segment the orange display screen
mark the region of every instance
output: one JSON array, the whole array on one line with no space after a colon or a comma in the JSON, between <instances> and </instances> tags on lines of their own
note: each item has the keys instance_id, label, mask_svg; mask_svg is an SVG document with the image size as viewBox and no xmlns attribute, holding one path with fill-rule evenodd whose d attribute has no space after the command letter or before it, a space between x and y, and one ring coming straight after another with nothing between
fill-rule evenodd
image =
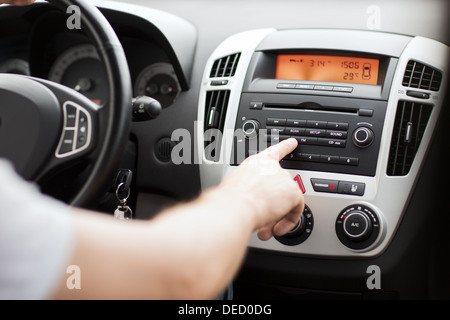
<instances>
[{"instance_id":1,"label":"orange display screen","mask_svg":"<svg viewBox=\"0 0 450 320\"><path fill-rule=\"evenodd\" d=\"M379 63L379 59L373 59L354 57L333 56L319 55L278 55L277 60L276 75L276 79L291 80L321 81L334 82L343 82L376 85L378 81Z\"/></svg>"}]
</instances>

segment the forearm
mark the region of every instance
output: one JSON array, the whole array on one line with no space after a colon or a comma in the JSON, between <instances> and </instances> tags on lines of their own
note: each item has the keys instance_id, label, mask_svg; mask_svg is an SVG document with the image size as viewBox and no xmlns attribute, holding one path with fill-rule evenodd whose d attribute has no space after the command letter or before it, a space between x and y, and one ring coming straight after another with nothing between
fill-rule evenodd
<instances>
[{"instance_id":1,"label":"forearm","mask_svg":"<svg viewBox=\"0 0 450 320\"><path fill-rule=\"evenodd\" d=\"M255 226L254 215L243 197L232 197L222 194L218 188L205 193L194 202L169 209L150 222L119 222L106 217L83 213L76 216L74 222L77 235L77 243L72 263L81 267L82 290L67 290L64 282L57 296L58 298L131 299L198 299L212 298L222 290L237 271L245 254L249 237Z\"/></svg>"}]
</instances>

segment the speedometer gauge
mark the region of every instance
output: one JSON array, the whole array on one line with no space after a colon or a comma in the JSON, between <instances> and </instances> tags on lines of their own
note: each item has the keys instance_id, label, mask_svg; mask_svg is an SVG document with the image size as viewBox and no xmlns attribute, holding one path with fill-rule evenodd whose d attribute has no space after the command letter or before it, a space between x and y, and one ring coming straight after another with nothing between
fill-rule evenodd
<instances>
[{"instance_id":1,"label":"speedometer gauge","mask_svg":"<svg viewBox=\"0 0 450 320\"><path fill-rule=\"evenodd\" d=\"M71 88L81 93L99 105L105 105L108 101L108 88L106 78L106 74L104 66L94 46L90 45L80 45L71 48L63 53L55 62L51 69L48 77L50 81L56 82Z\"/></svg>"},{"instance_id":2,"label":"speedometer gauge","mask_svg":"<svg viewBox=\"0 0 450 320\"><path fill-rule=\"evenodd\" d=\"M135 85L135 96L148 96L159 101L162 107L165 108L173 104L179 95L181 89L174 71L172 65L165 63L155 63L145 68L138 76Z\"/></svg>"}]
</instances>

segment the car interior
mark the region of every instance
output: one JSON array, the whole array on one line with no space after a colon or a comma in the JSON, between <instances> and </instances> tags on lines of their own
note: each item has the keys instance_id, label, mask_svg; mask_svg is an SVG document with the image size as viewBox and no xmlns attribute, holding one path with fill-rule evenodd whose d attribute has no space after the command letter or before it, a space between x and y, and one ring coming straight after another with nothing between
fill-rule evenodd
<instances>
[{"instance_id":1,"label":"car interior","mask_svg":"<svg viewBox=\"0 0 450 320\"><path fill-rule=\"evenodd\" d=\"M450 299L450 239L446 237L450 216L448 153L450 41L447 0L305 1L271 0L148 0L88 1L91 5L79 8L74 0L39 1L29 6L0 5L0 157L11 160L22 177L37 184L44 193L74 206L92 209L112 216L125 198L131 219L150 219L169 206L194 199L203 191L220 183L246 158L290 137L297 139L298 148L280 161L304 194L306 209L296 227L284 236L262 241L252 234L245 261L231 285L233 300L278 299L332 299L355 300L378 299Z\"/></svg>"}]
</instances>

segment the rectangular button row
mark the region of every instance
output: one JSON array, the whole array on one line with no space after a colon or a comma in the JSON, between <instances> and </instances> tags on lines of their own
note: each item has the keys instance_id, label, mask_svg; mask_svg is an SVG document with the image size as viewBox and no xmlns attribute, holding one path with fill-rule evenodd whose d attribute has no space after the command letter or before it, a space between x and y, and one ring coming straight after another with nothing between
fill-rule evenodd
<instances>
[{"instance_id":1,"label":"rectangular button row","mask_svg":"<svg viewBox=\"0 0 450 320\"><path fill-rule=\"evenodd\" d=\"M268 118L266 121L266 125L271 126L275 126L298 127L305 127L317 129L325 129L338 130L347 131L349 126L348 123L334 122L323 121L311 120L285 119L279 118Z\"/></svg>"},{"instance_id":2,"label":"rectangular button row","mask_svg":"<svg viewBox=\"0 0 450 320\"><path fill-rule=\"evenodd\" d=\"M344 148L346 145L346 140L329 138L320 138L309 136L292 136L293 138L297 139L299 145L315 145L322 146L337 147ZM279 143L279 142L290 138L291 136L286 135L276 135L272 136L267 134L267 141L272 145Z\"/></svg>"},{"instance_id":3,"label":"rectangular button row","mask_svg":"<svg viewBox=\"0 0 450 320\"><path fill-rule=\"evenodd\" d=\"M276 134L281 135L302 136L325 137L339 139L347 139L347 132L343 131L321 129L301 128L267 127L267 133L274 135Z\"/></svg>"},{"instance_id":4,"label":"rectangular button row","mask_svg":"<svg viewBox=\"0 0 450 320\"><path fill-rule=\"evenodd\" d=\"M365 189L365 184L363 183L344 181L333 180L321 179L316 179L312 178L311 181L313 188L316 192L335 193L351 195L363 196Z\"/></svg>"},{"instance_id":5,"label":"rectangular button row","mask_svg":"<svg viewBox=\"0 0 450 320\"><path fill-rule=\"evenodd\" d=\"M342 92L346 93L350 93L353 91L353 87L339 86L318 85L308 84L283 83L278 83L277 85L277 89L289 89L308 90L329 91Z\"/></svg>"},{"instance_id":6,"label":"rectangular button row","mask_svg":"<svg viewBox=\"0 0 450 320\"><path fill-rule=\"evenodd\" d=\"M359 162L358 158L349 157L345 157L325 155L312 154L302 153L292 153L288 155L282 160L300 161L319 162L333 164L350 165L357 166Z\"/></svg>"}]
</instances>

